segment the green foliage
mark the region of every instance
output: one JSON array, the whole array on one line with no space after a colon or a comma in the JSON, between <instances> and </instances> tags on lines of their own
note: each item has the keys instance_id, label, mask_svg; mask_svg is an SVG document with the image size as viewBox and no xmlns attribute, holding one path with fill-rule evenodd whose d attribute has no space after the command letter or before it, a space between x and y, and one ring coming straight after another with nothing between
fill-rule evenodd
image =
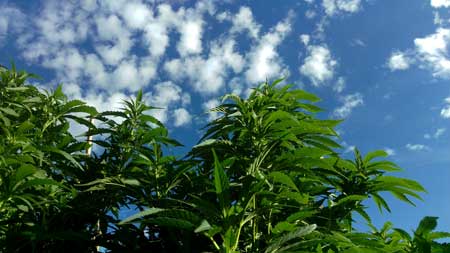
<instances>
[{"instance_id":1,"label":"green foliage","mask_svg":"<svg viewBox=\"0 0 450 253\"><path fill-rule=\"evenodd\" d=\"M414 180L396 177L392 173L401 170L396 164L382 159L388 155L383 151L370 152L363 157L357 149L352 160L340 157L339 137L334 129L341 121L319 119L315 114L323 110L313 104L319 100L315 95L279 84L282 80L263 84L253 90L247 100L232 94L224 96L222 104L212 110L221 116L207 124L200 142L182 159L164 154L164 150L182 145L169 137L167 128L148 112L157 109L146 105L141 92L133 99L124 101L122 110L98 113L95 109L78 100L68 100L60 86L52 92L45 92L25 83L30 74L13 70L0 71L0 252L98 252L100 246L107 252L368 252L449 252L449 245L435 240L448 237L450 233L434 231L438 218L426 216L411 235L389 223L379 230L371 225L371 219L365 211L369 198L382 210L392 211L381 193L386 192L410 204L426 190ZM365 218L374 232L364 233L353 229L355 212ZM73 136L70 127L83 127L87 130L80 136ZM136 212L124 219L119 215L127 208Z\"/></svg>"}]
</instances>

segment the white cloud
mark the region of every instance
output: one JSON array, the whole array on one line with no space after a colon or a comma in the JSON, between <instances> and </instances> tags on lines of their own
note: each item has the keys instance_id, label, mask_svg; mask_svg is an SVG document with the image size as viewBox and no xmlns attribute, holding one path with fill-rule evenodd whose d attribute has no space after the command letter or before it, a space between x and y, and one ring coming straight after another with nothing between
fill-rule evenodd
<instances>
[{"instance_id":1,"label":"white cloud","mask_svg":"<svg viewBox=\"0 0 450 253\"><path fill-rule=\"evenodd\" d=\"M450 0L431 0L430 4L431 4L432 7L437 8L446 7L444 8L450 7Z\"/></svg>"},{"instance_id":2,"label":"white cloud","mask_svg":"<svg viewBox=\"0 0 450 253\"><path fill-rule=\"evenodd\" d=\"M13 32L18 32L24 28L26 18L22 11L12 6L9 6L4 4L0 4L0 45L2 44L2 40L9 34Z\"/></svg>"},{"instance_id":3,"label":"white cloud","mask_svg":"<svg viewBox=\"0 0 450 253\"><path fill-rule=\"evenodd\" d=\"M450 118L450 105L448 105L444 107L441 111L441 116L444 118Z\"/></svg>"},{"instance_id":4,"label":"white cloud","mask_svg":"<svg viewBox=\"0 0 450 253\"><path fill-rule=\"evenodd\" d=\"M423 38L418 38L414 40L415 45L418 56L424 65L424 67L430 68L432 71L434 76L439 77L446 78L450 78L450 61L447 54L447 47L450 40L450 29L438 28L435 33L427 36Z\"/></svg>"},{"instance_id":5,"label":"white cloud","mask_svg":"<svg viewBox=\"0 0 450 253\"><path fill-rule=\"evenodd\" d=\"M136 29L140 28L141 29L148 23L150 22L150 18L152 17L152 13L148 6L142 3L138 2L131 2L126 4L123 10L123 17L127 25L131 28Z\"/></svg>"},{"instance_id":6,"label":"white cloud","mask_svg":"<svg viewBox=\"0 0 450 253\"><path fill-rule=\"evenodd\" d=\"M153 86L153 91L145 94L145 99L149 105L161 108L150 111L151 116L152 115L165 124L169 118L169 111L175 106L183 103L183 97L185 96L180 86L176 85L169 81L165 82L159 83ZM175 123L180 124L176 126L181 126L183 121L177 122L175 118ZM182 114L184 112L178 112L178 114ZM185 117L184 120L188 120Z\"/></svg>"},{"instance_id":7,"label":"white cloud","mask_svg":"<svg viewBox=\"0 0 450 253\"><path fill-rule=\"evenodd\" d=\"M431 149L427 146L422 144L413 144L407 143L405 147L409 150L414 151L426 151Z\"/></svg>"},{"instance_id":8,"label":"white cloud","mask_svg":"<svg viewBox=\"0 0 450 253\"><path fill-rule=\"evenodd\" d=\"M404 70L409 68L410 67L411 59L407 57L404 53L400 52L397 51L392 53L388 61L388 67L389 67L391 71L400 70Z\"/></svg>"},{"instance_id":9,"label":"white cloud","mask_svg":"<svg viewBox=\"0 0 450 253\"><path fill-rule=\"evenodd\" d=\"M388 148L387 147L383 150L390 156L394 156L396 153L394 149Z\"/></svg>"},{"instance_id":10,"label":"white cloud","mask_svg":"<svg viewBox=\"0 0 450 253\"><path fill-rule=\"evenodd\" d=\"M450 43L450 29L438 27L434 33L421 38L417 38L414 40L415 48L407 53L397 52L393 53L388 63L389 67L392 69L397 69L408 68L413 62L418 63L420 68L429 69L434 77L446 79L450 79L450 60L448 52L448 48Z\"/></svg>"},{"instance_id":11,"label":"white cloud","mask_svg":"<svg viewBox=\"0 0 450 253\"><path fill-rule=\"evenodd\" d=\"M221 22L225 20L232 22L232 26L229 31L231 34L247 32L248 35L252 38L257 38L260 30L261 25L257 23L254 19L253 14L250 8L246 6L241 6L239 12L235 14L237 15L233 15L228 12L223 12L217 15L217 19Z\"/></svg>"},{"instance_id":12,"label":"white cloud","mask_svg":"<svg viewBox=\"0 0 450 253\"><path fill-rule=\"evenodd\" d=\"M174 120L174 124L177 128L178 127L189 124L191 121L191 116L189 112L184 108L177 108L179 109L175 109L173 113Z\"/></svg>"},{"instance_id":13,"label":"white cloud","mask_svg":"<svg viewBox=\"0 0 450 253\"><path fill-rule=\"evenodd\" d=\"M71 84L67 91L81 99L85 98L100 106L105 106L108 96L115 94L129 94L143 88L151 104L159 103L164 109L155 114L163 121L173 120L174 110L186 108L190 100L189 94L181 91L179 95L172 86L160 84L169 78L186 89L190 84L193 90L201 94L201 100L208 100L210 95L231 89L242 94L246 94L250 85L288 73L287 67L277 53L277 49L291 30L292 12L268 31L261 32L262 26L256 21L251 9L245 6L231 14L227 12L217 16L218 19L227 20L231 25L228 29L206 43L204 37L208 28L207 17L215 17L214 1L202 0L189 7L178 5L174 7L160 1L122 0L108 1L87 0L64 2L52 0L45 2L35 15L29 14L33 22L24 27L25 31L19 35L18 44L23 56L30 64L37 63L55 73L55 81ZM251 44L246 52L240 52L236 40L238 34L244 34L251 38ZM11 22L0 15L0 31L5 33L11 29ZM177 95L163 103L161 97L171 97L161 91L161 86ZM175 49L178 55L166 55L169 47ZM87 96L87 91L99 96L98 100ZM231 85L227 86L229 79L238 80ZM158 84L151 83L158 76ZM182 114L182 109L176 112ZM4 7L0 12L5 12Z\"/></svg>"},{"instance_id":14,"label":"white cloud","mask_svg":"<svg viewBox=\"0 0 450 253\"><path fill-rule=\"evenodd\" d=\"M67 44L78 42L85 40L88 32L88 27L89 25L86 12L82 11L77 11L75 6L72 4L61 3L57 1L48 1L37 19L34 21L47 43L52 45L60 43Z\"/></svg>"},{"instance_id":15,"label":"white cloud","mask_svg":"<svg viewBox=\"0 0 450 253\"><path fill-rule=\"evenodd\" d=\"M328 16L332 16L339 13L343 12L354 13L360 10L361 6L361 0L323 0L322 5L325 10L325 12Z\"/></svg>"},{"instance_id":16,"label":"white cloud","mask_svg":"<svg viewBox=\"0 0 450 253\"><path fill-rule=\"evenodd\" d=\"M200 19L193 20L187 20L180 25L179 30L181 34L181 38L178 44L177 49L181 56L185 56L189 54L194 54L201 53L202 49L202 43L201 39L203 30L202 29L203 21Z\"/></svg>"},{"instance_id":17,"label":"white cloud","mask_svg":"<svg viewBox=\"0 0 450 253\"><path fill-rule=\"evenodd\" d=\"M109 16L103 16L97 17L95 21L96 25L96 29L98 34L98 38L100 39L100 43L96 43L96 49L104 61L106 63L110 65L117 65L121 60L125 58L129 55L129 51L134 44L130 38L131 34L124 25L117 15L111 15Z\"/></svg>"},{"instance_id":18,"label":"white cloud","mask_svg":"<svg viewBox=\"0 0 450 253\"><path fill-rule=\"evenodd\" d=\"M169 43L169 38L167 29L164 25L157 22L152 22L148 24L147 25L145 29L146 29L145 37L144 37L146 42L149 46L149 50L152 55L152 56L159 57L163 55L164 54Z\"/></svg>"},{"instance_id":19,"label":"white cloud","mask_svg":"<svg viewBox=\"0 0 450 253\"><path fill-rule=\"evenodd\" d=\"M305 17L308 19L312 19L318 14L313 10L307 10L305 13Z\"/></svg>"},{"instance_id":20,"label":"white cloud","mask_svg":"<svg viewBox=\"0 0 450 253\"><path fill-rule=\"evenodd\" d=\"M344 118L348 117L351 113L353 109L364 104L363 97L360 93L355 93L353 94L347 95L341 98L340 100L342 101L343 105L339 107L334 110L333 115L339 118Z\"/></svg>"},{"instance_id":21,"label":"white cloud","mask_svg":"<svg viewBox=\"0 0 450 253\"><path fill-rule=\"evenodd\" d=\"M440 137L445 133L446 129L447 128L441 128L437 129L433 136L433 137L437 139L438 138Z\"/></svg>"},{"instance_id":22,"label":"white cloud","mask_svg":"<svg viewBox=\"0 0 450 253\"><path fill-rule=\"evenodd\" d=\"M428 133L424 135L424 138L427 139L432 139L430 138L438 139L445 133L446 129L447 128L439 128L432 134L428 134Z\"/></svg>"},{"instance_id":23,"label":"white cloud","mask_svg":"<svg viewBox=\"0 0 450 253\"><path fill-rule=\"evenodd\" d=\"M287 18L278 24L267 33L259 39L259 44L248 53L249 67L245 74L247 81L252 84L264 81L266 80L282 74L283 65L276 50L278 46L282 41L291 31L291 21L292 15L290 12Z\"/></svg>"},{"instance_id":24,"label":"white cloud","mask_svg":"<svg viewBox=\"0 0 450 253\"><path fill-rule=\"evenodd\" d=\"M346 85L345 83L345 79L343 77L339 77L337 81L333 87L333 90L337 92L337 93L341 93L344 89Z\"/></svg>"},{"instance_id":25,"label":"white cloud","mask_svg":"<svg viewBox=\"0 0 450 253\"><path fill-rule=\"evenodd\" d=\"M440 113L440 115L444 118L450 118L450 97L449 97L445 99L446 104L447 103L442 109Z\"/></svg>"},{"instance_id":26,"label":"white cloud","mask_svg":"<svg viewBox=\"0 0 450 253\"><path fill-rule=\"evenodd\" d=\"M239 73L242 71L245 62L243 57L239 53L235 51L235 41L231 39L224 41L212 41L208 58L203 58L199 56L192 56L179 59L175 59L168 61L164 64L164 69L170 76L176 80L181 80L186 77L195 90L203 94L214 94L221 90L225 85L225 80L228 75L229 70L231 70L235 73Z\"/></svg>"},{"instance_id":27,"label":"white cloud","mask_svg":"<svg viewBox=\"0 0 450 253\"><path fill-rule=\"evenodd\" d=\"M333 59L329 50L326 45L314 45L307 47L308 55L305 59L303 65L299 69L300 73L308 77L312 82L313 86L319 86L324 82L329 80L333 78L335 66L337 65L337 62Z\"/></svg>"},{"instance_id":28,"label":"white cloud","mask_svg":"<svg viewBox=\"0 0 450 253\"><path fill-rule=\"evenodd\" d=\"M161 4L156 8L158 11L158 16L156 16L148 22L144 28L144 42L146 46L149 46L149 50L152 56L157 57L162 56L165 52L169 44L169 30L177 26L182 18L182 14L174 12L170 6L166 4Z\"/></svg>"},{"instance_id":29,"label":"white cloud","mask_svg":"<svg viewBox=\"0 0 450 253\"><path fill-rule=\"evenodd\" d=\"M353 39L350 44L350 45L354 46L365 47L367 46L365 42L363 40L359 39Z\"/></svg>"},{"instance_id":30,"label":"white cloud","mask_svg":"<svg viewBox=\"0 0 450 253\"><path fill-rule=\"evenodd\" d=\"M310 36L306 34L301 34L300 37L299 36L301 42L306 46L308 46L308 45L310 41Z\"/></svg>"}]
</instances>

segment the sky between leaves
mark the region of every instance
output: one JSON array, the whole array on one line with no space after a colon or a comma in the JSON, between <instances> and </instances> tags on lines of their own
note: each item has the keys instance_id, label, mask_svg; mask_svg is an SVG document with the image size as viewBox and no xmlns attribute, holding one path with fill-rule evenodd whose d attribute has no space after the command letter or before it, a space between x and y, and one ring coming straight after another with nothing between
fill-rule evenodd
<instances>
[{"instance_id":1,"label":"sky between leaves","mask_svg":"<svg viewBox=\"0 0 450 253\"><path fill-rule=\"evenodd\" d=\"M392 214L381 215L371 206L370 212L378 226L387 220L393 220L395 225L411 230L424 215L440 216L440 228L448 230L450 226L450 62L450 0L339 0L227 1L203 0L199 1L89 0L54 1L0 0L0 64L7 66L12 59L19 68L41 75L42 79L32 81L39 86L53 89L57 83L64 83L63 90L72 98L80 98L102 110L118 109L122 100L142 89L146 99L151 105L163 108L152 113L167 125L173 136L189 147L194 144L201 134L198 129L218 115L204 113L207 109L218 105L220 96L230 92L246 96L252 87L264 81L286 76L286 81L320 96L324 100L318 104L327 110L319 117L346 118L345 122L338 128L343 140L343 153L349 153L355 145L365 152L375 149L384 149L390 154L390 158L406 170L400 175L418 180L430 191L424 197L425 201L415 208L394 201Z\"/></svg>"}]
</instances>

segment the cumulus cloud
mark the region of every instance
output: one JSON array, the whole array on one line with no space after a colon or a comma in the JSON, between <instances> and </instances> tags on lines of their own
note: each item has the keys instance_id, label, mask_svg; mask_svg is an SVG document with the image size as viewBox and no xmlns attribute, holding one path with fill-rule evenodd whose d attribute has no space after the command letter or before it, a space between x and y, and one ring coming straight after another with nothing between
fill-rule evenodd
<instances>
[{"instance_id":1,"label":"cumulus cloud","mask_svg":"<svg viewBox=\"0 0 450 253\"><path fill-rule=\"evenodd\" d=\"M130 31L126 28L121 20L115 15L111 15L109 16L103 16L97 17L95 21L98 34L98 38L100 41L96 43L95 47L98 53L102 58L105 63L111 65L116 65L120 63L123 59L129 55L129 52L133 44L130 37L131 35Z\"/></svg>"},{"instance_id":2,"label":"cumulus cloud","mask_svg":"<svg viewBox=\"0 0 450 253\"><path fill-rule=\"evenodd\" d=\"M283 64L276 50L285 37L291 32L291 24L292 14L290 13L286 19L280 22L260 39L258 45L252 49L248 55L249 67L245 73L246 79L251 84L257 83L276 76L283 72Z\"/></svg>"},{"instance_id":3,"label":"cumulus cloud","mask_svg":"<svg viewBox=\"0 0 450 253\"><path fill-rule=\"evenodd\" d=\"M191 116L189 112L184 108L177 108L179 109L175 109L173 113L174 120L174 124L177 128L178 127L189 124L191 121Z\"/></svg>"},{"instance_id":4,"label":"cumulus cloud","mask_svg":"<svg viewBox=\"0 0 450 253\"><path fill-rule=\"evenodd\" d=\"M123 10L123 15L122 15L124 19L126 24L131 28L136 29L140 28L141 29L149 22L152 16L152 12L150 8L146 5L142 3L138 2L130 2L125 5L125 6Z\"/></svg>"},{"instance_id":5,"label":"cumulus cloud","mask_svg":"<svg viewBox=\"0 0 450 253\"><path fill-rule=\"evenodd\" d=\"M310 41L310 36L306 34L301 34L299 37L300 41L306 46L308 46L308 45Z\"/></svg>"},{"instance_id":6,"label":"cumulus cloud","mask_svg":"<svg viewBox=\"0 0 450 253\"><path fill-rule=\"evenodd\" d=\"M187 78L195 90L203 94L215 94L223 88L225 84L225 80L228 75L229 70L231 70L235 73L240 73L244 66L244 58L235 49L235 41L231 39L224 41L213 41L210 50L208 57L204 58L200 56L194 56L177 59L168 60L164 65L164 69L170 76L176 80Z\"/></svg>"},{"instance_id":7,"label":"cumulus cloud","mask_svg":"<svg viewBox=\"0 0 450 253\"><path fill-rule=\"evenodd\" d=\"M413 62L418 63L421 68L429 69L434 77L449 79L450 77L450 59L448 53L448 48L450 41L450 29L440 27L436 29L435 33L426 36L421 38L416 38L414 41L415 48L407 53L397 51L393 53L388 61L388 65L392 70L405 69L409 67Z\"/></svg>"},{"instance_id":8,"label":"cumulus cloud","mask_svg":"<svg viewBox=\"0 0 450 253\"><path fill-rule=\"evenodd\" d=\"M202 43L201 39L203 30L202 26L203 22L200 18L195 20L189 20L181 24L179 30L181 34L181 38L178 44L177 49L181 56L184 56L190 54L194 54L202 52Z\"/></svg>"},{"instance_id":9,"label":"cumulus cloud","mask_svg":"<svg viewBox=\"0 0 450 253\"><path fill-rule=\"evenodd\" d=\"M325 11L325 12L328 16L332 16L337 14L340 13L346 13L344 12L353 13L358 12L361 7L361 0L323 0L322 5Z\"/></svg>"},{"instance_id":10,"label":"cumulus cloud","mask_svg":"<svg viewBox=\"0 0 450 253\"><path fill-rule=\"evenodd\" d=\"M414 151L426 151L431 149L427 146L422 144L413 144L407 143L405 147L409 150Z\"/></svg>"},{"instance_id":11,"label":"cumulus cloud","mask_svg":"<svg viewBox=\"0 0 450 253\"><path fill-rule=\"evenodd\" d=\"M409 68L410 67L411 59L407 57L404 53L400 52L397 51L392 53L388 61L388 66L391 71L400 70L404 70Z\"/></svg>"},{"instance_id":12,"label":"cumulus cloud","mask_svg":"<svg viewBox=\"0 0 450 253\"><path fill-rule=\"evenodd\" d=\"M333 113L334 116L340 118L344 118L348 117L351 113L353 109L364 104L363 97L360 93L355 93L353 94L347 95L340 98L342 105L334 110Z\"/></svg>"},{"instance_id":13,"label":"cumulus cloud","mask_svg":"<svg viewBox=\"0 0 450 253\"><path fill-rule=\"evenodd\" d=\"M450 0L431 0L430 4L431 4L432 7L437 8L446 7L444 8L450 7Z\"/></svg>"},{"instance_id":14,"label":"cumulus cloud","mask_svg":"<svg viewBox=\"0 0 450 253\"><path fill-rule=\"evenodd\" d=\"M337 61L333 59L331 53L326 45L313 45L307 47L308 55L305 59L303 65L299 69L300 73L304 75L309 78L314 86L320 86L323 82L328 81L333 78L334 74L334 70L337 64Z\"/></svg>"},{"instance_id":15,"label":"cumulus cloud","mask_svg":"<svg viewBox=\"0 0 450 253\"><path fill-rule=\"evenodd\" d=\"M239 12L233 15L228 12L223 12L217 15L217 20L222 21L227 20L232 22L232 26L229 32L232 34L236 34L246 32L252 38L257 38L260 30L261 25L257 23L254 19L253 14L250 8L245 6L239 8Z\"/></svg>"},{"instance_id":16,"label":"cumulus cloud","mask_svg":"<svg viewBox=\"0 0 450 253\"><path fill-rule=\"evenodd\" d=\"M448 59L447 50L448 43L450 42L450 29L438 28L435 33L427 36L423 38L418 38L414 40L414 42L418 56L425 66L426 67L431 69L434 76L448 78L450 77L450 60Z\"/></svg>"}]
</instances>

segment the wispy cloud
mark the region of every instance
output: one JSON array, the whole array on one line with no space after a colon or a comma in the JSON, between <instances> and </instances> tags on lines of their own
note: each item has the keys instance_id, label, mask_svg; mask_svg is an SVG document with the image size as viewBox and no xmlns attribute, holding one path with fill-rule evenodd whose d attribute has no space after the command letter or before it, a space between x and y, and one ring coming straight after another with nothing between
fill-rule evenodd
<instances>
[{"instance_id":1,"label":"wispy cloud","mask_svg":"<svg viewBox=\"0 0 450 253\"><path fill-rule=\"evenodd\" d=\"M409 150L414 151L427 151L431 149L427 146L422 144L411 144L409 143L404 146Z\"/></svg>"},{"instance_id":2,"label":"wispy cloud","mask_svg":"<svg viewBox=\"0 0 450 253\"><path fill-rule=\"evenodd\" d=\"M362 94L358 93L354 93L354 94L347 95L340 98L341 102L342 100L342 105L333 111L333 115L339 118L344 118L348 117L351 113L353 109L364 104L364 102Z\"/></svg>"},{"instance_id":3,"label":"wispy cloud","mask_svg":"<svg viewBox=\"0 0 450 253\"><path fill-rule=\"evenodd\" d=\"M428 133L424 135L424 138L427 139L432 139L430 138L438 139L446 132L446 128L438 128L434 133L430 134L428 134Z\"/></svg>"}]
</instances>

